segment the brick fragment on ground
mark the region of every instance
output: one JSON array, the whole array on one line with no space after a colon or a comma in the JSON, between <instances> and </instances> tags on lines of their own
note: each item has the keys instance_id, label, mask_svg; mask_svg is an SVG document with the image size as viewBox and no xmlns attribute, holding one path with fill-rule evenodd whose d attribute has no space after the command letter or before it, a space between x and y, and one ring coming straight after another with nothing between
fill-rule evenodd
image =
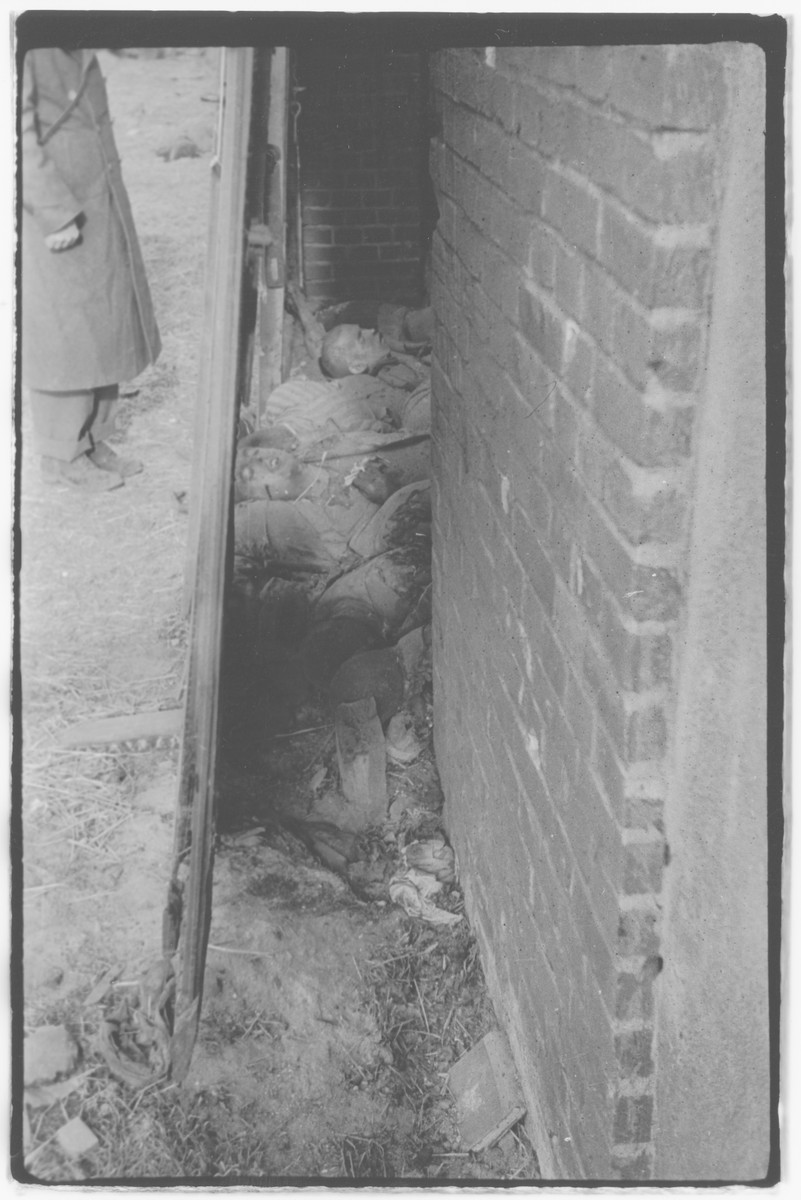
<instances>
[{"instance_id":1,"label":"brick fragment on ground","mask_svg":"<svg viewBox=\"0 0 801 1200\"><path fill-rule=\"evenodd\" d=\"M76 1117L65 1124L57 1133L57 1140L63 1151L71 1158L78 1158L84 1156L98 1145L98 1138L80 1118Z\"/></svg>"},{"instance_id":2,"label":"brick fragment on ground","mask_svg":"<svg viewBox=\"0 0 801 1200\"><path fill-rule=\"evenodd\" d=\"M500 1029L489 1033L451 1068L448 1078L449 1087L456 1101L458 1123L463 1142L467 1149L474 1152L480 1152L492 1146L523 1117L526 1111L508 1044Z\"/></svg>"},{"instance_id":3,"label":"brick fragment on ground","mask_svg":"<svg viewBox=\"0 0 801 1200\"><path fill-rule=\"evenodd\" d=\"M24 1041L24 1081L26 1086L38 1083L45 1083L70 1073L78 1062L80 1051L76 1041L64 1026L42 1026L33 1031Z\"/></svg>"}]
</instances>

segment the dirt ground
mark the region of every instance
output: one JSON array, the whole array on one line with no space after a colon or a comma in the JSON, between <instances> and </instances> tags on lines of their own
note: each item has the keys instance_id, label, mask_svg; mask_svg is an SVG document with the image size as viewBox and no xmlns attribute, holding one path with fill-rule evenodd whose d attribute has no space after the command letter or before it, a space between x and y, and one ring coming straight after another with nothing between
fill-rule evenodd
<instances>
[{"instance_id":1,"label":"dirt ground","mask_svg":"<svg viewBox=\"0 0 801 1200\"><path fill-rule=\"evenodd\" d=\"M266 744L260 774L244 773L228 759L221 772L212 924L200 1034L187 1080L134 1089L113 1075L96 1047L104 1000L91 992L108 971L116 1001L129 995L159 954L171 859L178 745L64 749L58 736L85 719L175 708L180 702L187 634L183 602L184 562L209 194L209 168L217 110L220 58L215 50L186 50L145 57L101 53L115 129L164 343L163 354L123 402L120 445L145 461L145 472L107 495L79 495L42 483L23 412L20 608L23 723L24 931L24 1023L27 1036L42 1025L65 1025L81 1050L70 1091L50 1103L27 1107L27 1145L17 1170L43 1181L244 1181L265 1185L343 1182L525 1180L537 1178L536 1157L520 1125L498 1149L472 1156L462 1147L446 1079L451 1064L497 1024L485 990L477 950L465 919L450 927L428 926L390 903L380 887L396 851L392 830L375 840L361 890L326 867L284 819L291 804L309 803L333 757L329 733L319 730ZM431 755L413 770L395 769L392 795L415 794L419 820L435 828L440 797ZM84 1154L64 1151L58 1130L78 1116L97 1140ZM171 160L157 152L185 133L201 153ZM452 887L446 904L460 912L459 887Z\"/></svg>"}]
</instances>

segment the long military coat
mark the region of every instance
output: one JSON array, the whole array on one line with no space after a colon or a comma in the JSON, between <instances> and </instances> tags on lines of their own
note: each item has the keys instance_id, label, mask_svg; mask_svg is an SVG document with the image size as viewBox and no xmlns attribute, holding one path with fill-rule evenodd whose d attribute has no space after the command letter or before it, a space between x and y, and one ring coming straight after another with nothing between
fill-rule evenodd
<instances>
[{"instance_id":1,"label":"long military coat","mask_svg":"<svg viewBox=\"0 0 801 1200\"><path fill-rule=\"evenodd\" d=\"M29 387L51 391L90 389L132 379L159 355L161 345L139 246L109 118L106 89L96 57L91 51L48 49L30 50L24 60L21 114L22 204L22 379ZM43 239L78 218L82 240L70 249L53 253Z\"/></svg>"}]
</instances>

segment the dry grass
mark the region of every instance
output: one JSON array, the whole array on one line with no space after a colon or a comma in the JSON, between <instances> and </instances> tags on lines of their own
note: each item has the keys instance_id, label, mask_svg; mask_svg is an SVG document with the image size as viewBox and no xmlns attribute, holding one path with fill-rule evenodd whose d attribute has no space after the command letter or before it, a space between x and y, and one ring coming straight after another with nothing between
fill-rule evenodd
<instances>
[{"instance_id":1,"label":"dry grass","mask_svg":"<svg viewBox=\"0 0 801 1200\"><path fill-rule=\"evenodd\" d=\"M119 862L110 840L114 832L130 815L132 798L136 789L134 770L112 755L87 752L70 752L31 766L28 775L30 798L27 811L27 827L31 843L43 851L49 844L60 842L71 847L70 858L79 850ZM25 863L31 870L34 864Z\"/></svg>"},{"instance_id":2,"label":"dry grass","mask_svg":"<svg viewBox=\"0 0 801 1200\"><path fill-rule=\"evenodd\" d=\"M260 1173L267 1149L255 1129L249 1137L227 1135L225 1116L229 1098L218 1089L213 1093L197 1092L189 1097L170 1084L159 1084L134 1092L110 1076L103 1068L96 1067L86 1074L80 1086L67 1099L35 1113L30 1132L35 1147L26 1157L26 1167L35 1179L53 1183L89 1179L93 1181L137 1179L171 1180ZM63 1152L55 1136L66 1120L80 1117L98 1138L98 1146L82 1159L72 1159Z\"/></svg>"},{"instance_id":3,"label":"dry grass","mask_svg":"<svg viewBox=\"0 0 801 1200\"><path fill-rule=\"evenodd\" d=\"M521 1130L517 1134L515 1151L491 1151L479 1156L462 1152L446 1078L450 1067L498 1022L488 999L476 942L467 924L432 928L407 919L401 936L360 968L383 1043L393 1055L383 1086L391 1104L382 1130L369 1138L353 1135L343 1140L342 1155L347 1178L505 1179L513 1175L538 1178L537 1161ZM409 1119L399 1122L399 1112Z\"/></svg>"},{"instance_id":4,"label":"dry grass","mask_svg":"<svg viewBox=\"0 0 801 1200\"><path fill-rule=\"evenodd\" d=\"M377 1139L353 1135L343 1138L341 1150L342 1156L342 1175L347 1178L388 1179L391 1175L383 1145Z\"/></svg>"},{"instance_id":5,"label":"dry grass","mask_svg":"<svg viewBox=\"0 0 801 1200\"><path fill-rule=\"evenodd\" d=\"M418 1133L425 1127L425 1109L444 1092L444 1078L451 1064L497 1023L486 996L477 945L466 923L434 929L409 920L402 936L386 956L369 961L364 967L365 979L372 991L374 1013L385 1044L392 1052L399 1099L416 1108Z\"/></svg>"}]
</instances>

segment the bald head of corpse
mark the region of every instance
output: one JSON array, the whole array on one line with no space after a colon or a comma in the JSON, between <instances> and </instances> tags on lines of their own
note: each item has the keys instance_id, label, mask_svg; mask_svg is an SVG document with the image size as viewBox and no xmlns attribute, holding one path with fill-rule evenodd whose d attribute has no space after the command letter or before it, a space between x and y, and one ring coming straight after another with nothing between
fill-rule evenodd
<instances>
[{"instance_id":1,"label":"bald head of corpse","mask_svg":"<svg viewBox=\"0 0 801 1200\"><path fill-rule=\"evenodd\" d=\"M391 352L380 334L374 330L361 329L358 325L344 324L335 327L326 334L323 340L320 357L321 367L330 378L344 378L350 375L357 375L374 371L391 357Z\"/></svg>"}]
</instances>

